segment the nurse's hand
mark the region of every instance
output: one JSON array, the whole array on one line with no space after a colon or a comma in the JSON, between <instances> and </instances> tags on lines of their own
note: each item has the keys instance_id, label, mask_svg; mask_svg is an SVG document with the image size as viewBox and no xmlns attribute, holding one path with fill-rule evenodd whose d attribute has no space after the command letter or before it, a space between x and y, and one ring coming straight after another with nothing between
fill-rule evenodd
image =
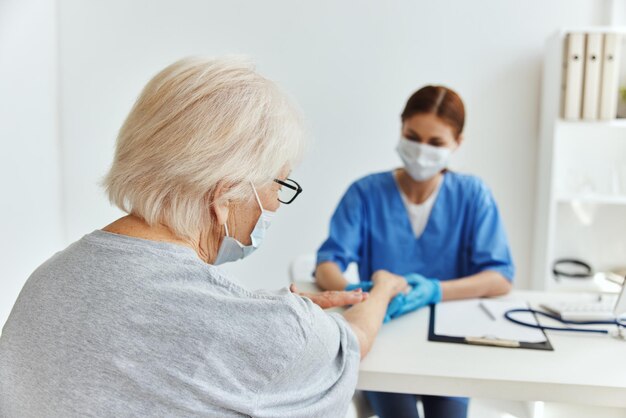
<instances>
[{"instance_id":1,"label":"nurse's hand","mask_svg":"<svg viewBox=\"0 0 626 418\"><path fill-rule=\"evenodd\" d=\"M405 276L408 282L412 284L412 289L408 294L404 295L404 301L392 315L392 319L394 318L416 310L429 305L439 303L442 299L442 289L439 280L426 278L418 274L410 274Z\"/></svg>"},{"instance_id":2,"label":"nurse's hand","mask_svg":"<svg viewBox=\"0 0 626 418\"><path fill-rule=\"evenodd\" d=\"M291 292L308 298L323 309L325 309L350 305L354 305L366 300L369 296L367 292L363 292L360 288L353 291L335 291L313 292L299 292L295 284L290 285Z\"/></svg>"},{"instance_id":3,"label":"nurse's hand","mask_svg":"<svg viewBox=\"0 0 626 418\"><path fill-rule=\"evenodd\" d=\"M390 299L394 297L401 292L405 292L409 290L409 286L405 278L402 276L397 275L385 270L378 270L372 275L371 279L374 285L372 291L375 291L377 289L382 289L386 290L389 294Z\"/></svg>"}]
</instances>

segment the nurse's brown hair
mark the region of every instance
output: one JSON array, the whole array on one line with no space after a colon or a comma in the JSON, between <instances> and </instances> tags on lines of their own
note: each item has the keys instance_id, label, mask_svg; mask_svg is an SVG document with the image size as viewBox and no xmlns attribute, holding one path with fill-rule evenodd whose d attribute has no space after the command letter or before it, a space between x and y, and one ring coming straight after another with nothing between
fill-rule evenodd
<instances>
[{"instance_id":1,"label":"nurse's brown hair","mask_svg":"<svg viewBox=\"0 0 626 418\"><path fill-rule=\"evenodd\" d=\"M463 131L465 119L465 110L463 102L460 97L455 91L443 86L435 86L429 85L420 89L409 98L401 115L402 122L419 113L430 114L434 114L453 129L457 139Z\"/></svg>"}]
</instances>

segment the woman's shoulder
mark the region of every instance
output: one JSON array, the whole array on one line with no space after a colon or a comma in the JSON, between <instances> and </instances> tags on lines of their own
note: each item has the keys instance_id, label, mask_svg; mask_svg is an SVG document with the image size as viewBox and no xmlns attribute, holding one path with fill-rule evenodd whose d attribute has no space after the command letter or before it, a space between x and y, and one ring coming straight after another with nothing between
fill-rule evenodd
<instances>
[{"instance_id":1,"label":"woman's shoulder","mask_svg":"<svg viewBox=\"0 0 626 418\"><path fill-rule=\"evenodd\" d=\"M445 175L446 175L448 182L452 187L457 189L461 192L465 192L471 196L481 195L479 194L489 193L489 188L483 179L475 175L453 171L447 171Z\"/></svg>"},{"instance_id":2,"label":"woman's shoulder","mask_svg":"<svg viewBox=\"0 0 626 418\"><path fill-rule=\"evenodd\" d=\"M495 204L495 202L491 190L484 180L475 175L450 171L446 172L447 182L452 193L458 198L462 198L467 205L482 207Z\"/></svg>"},{"instance_id":3,"label":"woman's shoulder","mask_svg":"<svg viewBox=\"0 0 626 418\"><path fill-rule=\"evenodd\" d=\"M394 179L393 175L393 171L385 171L383 172L378 172L369 174L359 178L353 182L350 186L348 190L350 191L352 190L367 194L367 193L375 191L388 187L393 184Z\"/></svg>"}]
</instances>

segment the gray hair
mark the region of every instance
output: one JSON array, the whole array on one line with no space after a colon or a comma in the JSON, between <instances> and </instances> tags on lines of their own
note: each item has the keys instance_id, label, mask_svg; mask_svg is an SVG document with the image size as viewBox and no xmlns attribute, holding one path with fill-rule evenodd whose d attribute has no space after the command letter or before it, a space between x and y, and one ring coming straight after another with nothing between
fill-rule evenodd
<instances>
[{"instance_id":1,"label":"gray hair","mask_svg":"<svg viewBox=\"0 0 626 418\"><path fill-rule=\"evenodd\" d=\"M258 74L251 63L239 58L205 59L201 58L186 58L172 64L153 77L143 90L119 132L113 164L103 183L110 201L124 211L143 218L150 226L159 223L166 225L179 237L193 240L211 223L209 205L214 203L213 192L220 181L231 187L221 199L240 202L251 198L250 184L263 185L272 182L281 170L296 163L303 149L304 135L300 113L286 96L274 83Z\"/></svg>"}]
</instances>

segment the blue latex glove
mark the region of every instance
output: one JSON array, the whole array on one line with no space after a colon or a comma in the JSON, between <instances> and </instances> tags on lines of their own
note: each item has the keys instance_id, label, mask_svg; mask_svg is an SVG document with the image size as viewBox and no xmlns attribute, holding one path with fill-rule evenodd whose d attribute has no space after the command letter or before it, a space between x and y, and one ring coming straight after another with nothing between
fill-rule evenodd
<instances>
[{"instance_id":1,"label":"blue latex glove","mask_svg":"<svg viewBox=\"0 0 626 418\"><path fill-rule=\"evenodd\" d=\"M369 292L373 287L373 283L371 282L361 282L357 283L349 284L345 287L344 291L352 291L358 289L362 289L363 291L367 291Z\"/></svg>"},{"instance_id":2,"label":"blue latex glove","mask_svg":"<svg viewBox=\"0 0 626 418\"><path fill-rule=\"evenodd\" d=\"M427 305L438 303L442 300L442 291L440 282L436 279L429 279L417 274L411 274L404 277L408 282L412 283L412 289L408 294L404 295L404 303L391 315L391 319L395 318L423 307Z\"/></svg>"},{"instance_id":3,"label":"blue latex glove","mask_svg":"<svg viewBox=\"0 0 626 418\"><path fill-rule=\"evenodd\" d=\"M392 319L416 309L421 306L412 307L414 306L418 295L414 295L411 299L412 294L416 289L418 287L422 288L421 284L431 281L418 274L412 274L404 277L413 289L407 294L401 293L395 296L390 302L387 308L386 314L383 322L386 323ZM364 291L371 291L374 285L372 282L362 282L354 284L348 284L345 289L347 291L355 290L360 288ZM440 286L439 288L439 293L441 294ZM423 293L424 289L419 292ZM442 299L440 295L439 300ZM434 281L438 284L437 280Z\"/></svg>"},{"instance_id":4,"label":"blue latex glove","mask_svg":"<svg viewBox=\"0 0 626 418\"><path fill-rule=\"evenodd\" d=\"M368 282L363 282L348 284L344 290L349 291L355 290L360 288L364 291L370 291L374 287L374 283L370 281L366 281ZM426 279L425 277L418 274L411 274L404 277L408 284L413 287L420 283L422 279Z\"/></svg>"}]
</instances>

